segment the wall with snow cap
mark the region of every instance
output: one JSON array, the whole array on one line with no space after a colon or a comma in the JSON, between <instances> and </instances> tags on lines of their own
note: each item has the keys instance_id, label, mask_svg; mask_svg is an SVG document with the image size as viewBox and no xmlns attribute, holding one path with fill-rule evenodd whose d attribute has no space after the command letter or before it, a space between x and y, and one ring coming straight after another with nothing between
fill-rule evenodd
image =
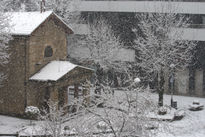
<instances>
[{"instance_id":1,"label":"wall with snow cap","mask_svg":"<svg viewBox=\"0 0 205 137\"><path fill-rule=\"evenodd\" d=\"M192 14L205 14L205 3L203 2L169 2L151 1L82 1L79 7L79 10L85 12L150 12L154 13L155 12L166 13L170 13L170 7L172 7L171 12L175 13Z\"/></svg>"},{"instance_id":2,"label":"wall with snow cap","mask_svg":"<svg viewBox=\"0 0 205 137\"><path fill-rule=\"evenodd\" d=\"M53 60L65 60L67 56L67 34L58 26L56 26L53 20L49 20L41 27L35 31L33 35L30 37L29 44L28 52L29 60L29 69L28 76L31 76L37 72L44 66L48 63ZM44 52L47 46L49 46L51 47L53 51L53 55L50 57L45 57L44 54L46 52Z\"/></svg>"},{"instance_id":3,"label":"wall with snow cap","mask_svg":"<svg viewBox=\"0 0 205 137\"><path fill-rule=\"evenodd\" d=\"M135 60L135 51L131 49L127 49L123 48L119 50L114 59L116 61L130 62L134 62ZM78 59L76 58L89 58L91 53L90 52L88 48L84 47L74 47L74 49L73 47L71 51L68 47L68 53L70 56L70 57Z\"/></svg>"}]
</instances>

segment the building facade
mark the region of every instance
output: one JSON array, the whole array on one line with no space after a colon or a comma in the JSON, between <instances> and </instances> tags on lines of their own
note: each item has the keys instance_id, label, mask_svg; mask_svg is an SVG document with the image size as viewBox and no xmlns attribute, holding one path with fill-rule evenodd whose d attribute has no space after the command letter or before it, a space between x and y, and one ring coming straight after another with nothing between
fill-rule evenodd
<instances>
[{"instance_id":1,"label":"building facade","mask_svg":"<svg viewBox=\"0 0 205 137\"><path fill-rule=\"evenodd\" d=\"M89 80L93 72L91 69L76 65L71 63L67 61L67 36L73 33L72 29L66 24L54 13L50 11L41 13L39 12L27 12L9 13L11 17L11 21L13 25L11 29L11 33L13 36L13 40L10 41L9 45L10 61L6 68L2 68L2 71L7 75L7 79L4 80L0 89L0 113L4 114L15 115L24 115L26 106L35 106L39 108L43 108L46 107L46 102L49 100L56 102L59 102L59 106L63 106L67 104L68 100L68 86L75 85L75 97L78 97L78 86L87 80ZM84 95L88 94L88 90L85 89Z\"/></svg>"},{"instance_id":2,"label":"building facade","mask_svg":"<svg viewBox=\"0 0 205 137\"><path fill-rule=\"evenodd\" d=\"M183 40L197 41L198 42L196 54L192 67L186 69L186 70L175 72L174 89L174 93L181 95L197 96L204 97L205 95L205 62L204 64L205 56L204 48L205 44L205 36L204 38L205 32L205 0L177 0L169 2L165 0L166 1L158 1L150 0L146 1L142 0L133 0L129 1L123 0L112 0L108 1L88 0L81 3L80 10L82 11L82 15L87 22L91 22L97 18L97 17L101 16L105 17L105 19L109 20L110 24L113 25L113 29L115 32L121 39L124 43L125 47L131 48L134 43L135 36L132 31L132 29L136 22L135 15L139 13L166 13L166 11L160 11L160 6L169 4L177 7L174 12L184 15L191 18L191 24L188 28L184 29ZM165 88L167 93L171 93L170 86L170 79L168 74L166 80Z\"/></svg>"}]
</instances>

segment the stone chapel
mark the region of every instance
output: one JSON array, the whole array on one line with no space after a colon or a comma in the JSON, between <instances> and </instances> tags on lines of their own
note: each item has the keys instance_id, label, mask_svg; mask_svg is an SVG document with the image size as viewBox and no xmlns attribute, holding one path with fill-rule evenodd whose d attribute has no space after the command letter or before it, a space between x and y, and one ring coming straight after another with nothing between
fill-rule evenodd
<instances>
[{"instance_id":1,"label":"stone chapel","mask_svg":"<svg viewBox=\"0 0 205 137\"><path fill-rule=\"evenodd\" d=\"M59 107L68 103L73 98L69 96L79 97L80 93L79 92L80 90L79 85L92 77L93 70L85 67L73 64L67 60L67 36L73 34L72 29L59 17L53 11L47 11L43 12L13 12L9 13L11 24L12 22L11 32L13 39L9 43L10 62L6 68L1 68L1 71L7 74L6 80L2 81L2 87L0 87L0 114L17 115L23 115L27 106L34 106L41 108L45 105L46 101L51 100L59 103ZM87 88L81 88L83 96L89 94L88 86ZM73 86L74 90L72 94L69 94L68 89L69 86Z\"/></svg>"}]
</instances>

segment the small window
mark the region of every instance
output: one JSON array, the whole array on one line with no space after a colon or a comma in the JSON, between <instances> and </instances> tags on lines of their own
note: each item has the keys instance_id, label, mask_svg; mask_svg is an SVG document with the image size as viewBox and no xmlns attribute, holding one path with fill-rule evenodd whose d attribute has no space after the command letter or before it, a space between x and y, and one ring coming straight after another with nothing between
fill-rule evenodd
<instances>
[{"instance_id":1,"label":"small window","mask_svg":"<svg viewBox=\"0 0 205 137\"><path fill-rule=\"evenodd\" d=\"M51 57L53 55L53 51L51 47L52 46L47 46L45 49L44 53L44 57Z\"/></svg>"},{"instance_id":2,"label":"small window","mask_svg":"<svg viewBox=\"0 0 205 137\"><path fill-rule=\"evenodd\" d=\"M205 16L202 16L202 24L205 24Z\"/></svg>"}]
</instances>

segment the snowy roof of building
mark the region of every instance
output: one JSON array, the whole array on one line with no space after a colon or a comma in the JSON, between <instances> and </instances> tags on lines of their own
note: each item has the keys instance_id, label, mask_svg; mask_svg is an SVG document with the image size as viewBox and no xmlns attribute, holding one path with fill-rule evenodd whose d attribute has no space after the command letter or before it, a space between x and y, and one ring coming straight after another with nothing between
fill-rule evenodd
<instances>
[{"instance_id":1,"label":"snowy roof of building","mask_svg":"<svg viewBox=\"0 0 205 137\"><path fill-rule=\"evenodd\" d=\"M77 67L82 67L80 68L88 69L93 71L93 70L88 68L73 64L68 61L52 61L49 63L44 67L37 73L33 75L30 79L30 80L45 81L56 81L58 80L68 73L72 70Z\"/></svg>"},{"instance_id":2,"label":"snowy roof of building","mask_svg":"<svg viewBox=\"0 0 205 137\"><path fill-rule=\"evenodd\" d=\"M149 1L82 1L80 6L79 9L81 11L85 11L90 12L88 11L97 12L150 12L154 13L158 12L163 13L169 12L170 13L170 7L172 7L175 9L171 9L171 11L175 13L192 14L205 14L205 2L175 2Z\"/></svg>"},{"instance_id":3,"label":"snowy roof of building","mask_svg":"<svg viewBox=\"0 0 205 137\"><path fill-rule=\"evenodd\" d=\"M35 30L49 17L54 14L55 16L61 20L61 22L65 25L70 29L70 27L59 17L53 12L52 11L48 11L40 13L39 11L35 12L10 12L6 14L10 17L9 18L11 27L10 32L13 35L31 35L31 33Z\"/></svg>"}]
</instances>

